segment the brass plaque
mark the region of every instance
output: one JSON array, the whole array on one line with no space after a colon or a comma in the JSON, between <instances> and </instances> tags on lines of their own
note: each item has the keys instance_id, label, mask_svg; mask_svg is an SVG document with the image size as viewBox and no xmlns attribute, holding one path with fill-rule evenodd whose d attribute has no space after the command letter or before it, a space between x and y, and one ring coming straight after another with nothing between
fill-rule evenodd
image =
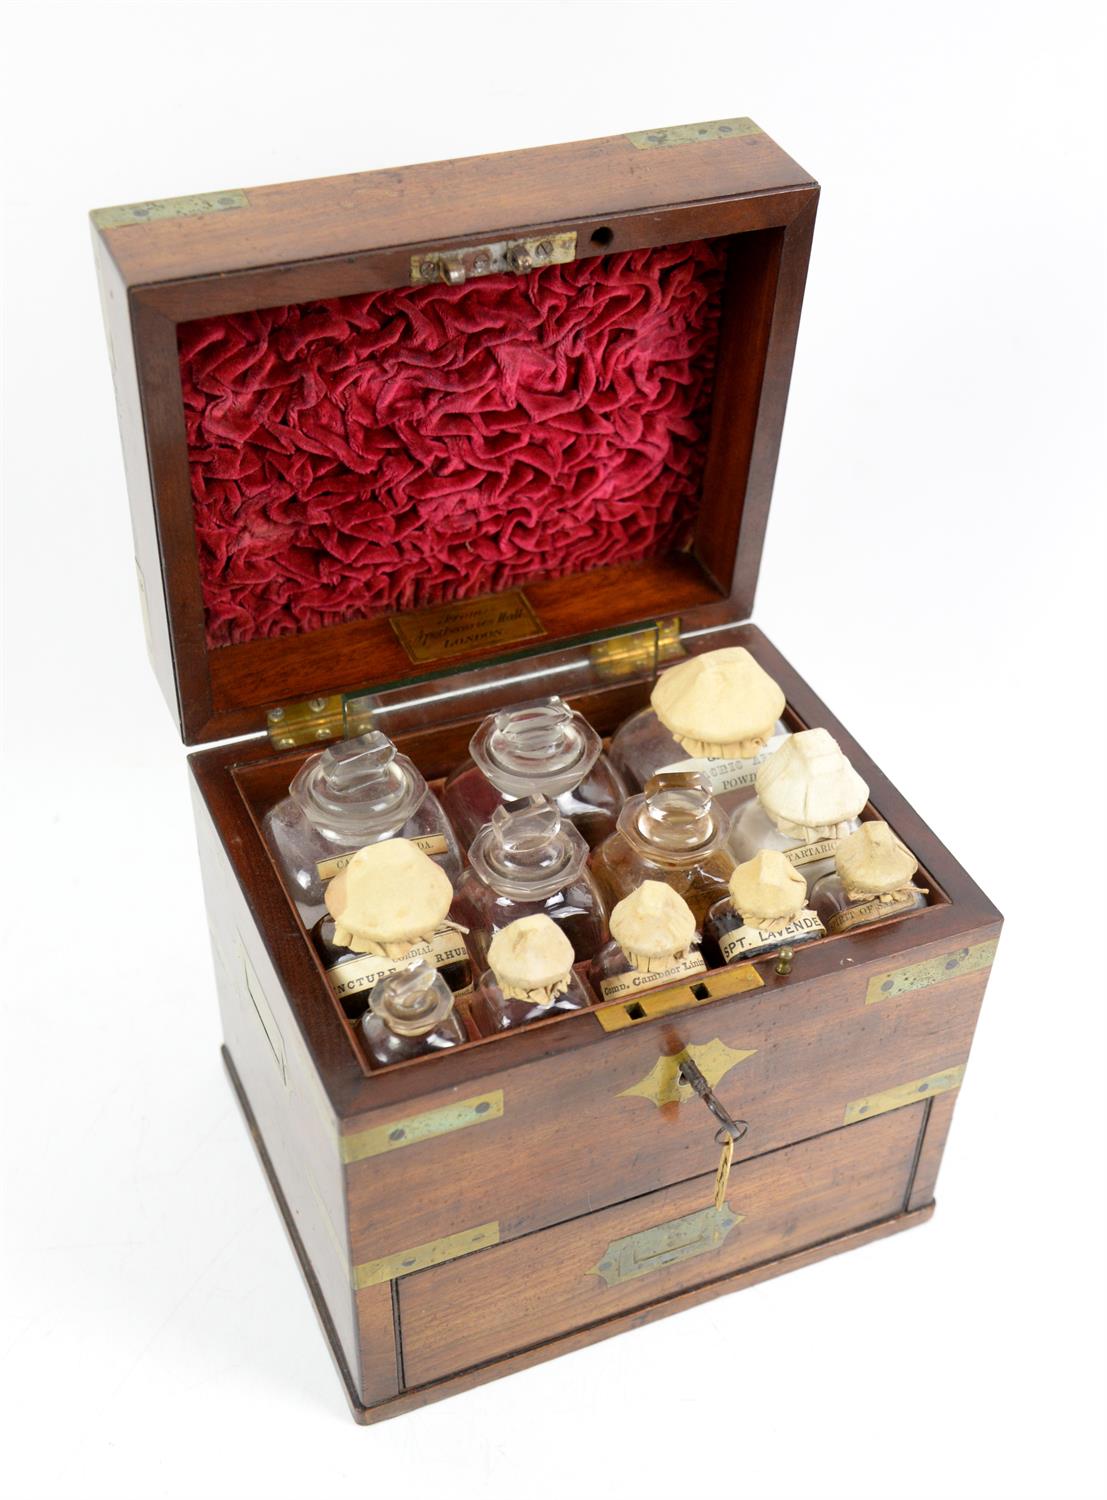
<instances>
[{"instance_id":1,"label":"brass plaque","mask_svg":"<svg viewBox=\"0 0 1107 1500\"><path fill-rule=\"evenodd\" d=\"M725 999L762 986L764 981L752 964L729 967L725 973L708 975L689 984L672 986L653 991L648 990L632 998L598 1007L594 1013L605 1031L614 1031L627 1028L655 1018L700 1006L711 1001Z\"/></svg>"},{"instance_id":2,"label":"brass plaque","mask_svg":"<svg viewBox=\"0 0 1107 1500\"><path fill-rule=\"evenodd\" d=\"M420 663L480 652L503 645L545 635L545 631L522 591L514 590L500 595L479 597L412 613L390 616L390 624L412 662Z\"/></svg>"},{"instance_id":3,"label":"brass plaque","mask_svg":"<svg viewBox=\"0 0 1107 1500\"><path fill-rule=\"evenodd\" d=\"M743 1221L744 1215L734 1214L725 1203L721 1209L710 1207L612 1242L599 1261L587 1274L598 1276L610 1287L689 1259L718 1248L735 1225Z\"/></svg>"},{"instance_id":4,"label":"brass plaque","mask_svg":"<svg viewBox=\"0 0 1107 1500\"><path fill-rule=\"evenodd\" d=\"M660 1057L650 1072L638 1083L620 1092L617 1097L641 1096L659 1107L665 1104L683 1102L696 1097L693 1088L681 1078L679 1072L681 1062L688 1057L694 1062L706 1078L713 1089L733 1067L751 1057L757 1049L735 1050L716 1039L706 1044L692 1044L675 1054Z\"/></svg>"},{"instance_id":5,"label":"brass plaque","mask_svg":"<svg viewBox=\"0 0 1107 1500\"><path fill-rule=\"evenodd\" d=\"M960 1086L965 1072L964 1064L951 1069L902 1084L882 1092L852 1101L846 1107L843 1123L847 1125L918 1102L923 1099L955 1089Z\"/></svg>"},{"instance_id":6,"label":"brass plaque","mask_svg":"<svg viewBox=\"0 0 1107 1500\"><path fill-rule=\"evenodd\" d=\"M997 938L969 947L965 947L946 954L873 977L868 984L865 1003L872 1004L909 992L927 988L954 978L988 968L993 962L998 944Z\"/></svg>"},{"instance_id":7,"label":"brass plaque","mask_svg":"<svg viewBox=\"0 0 1107 1500\"><path fill-rule=\"evenodd\" d=\"M503 1090L496 1090L451 1105L342 1137L341 1154L344 1163L349 1164L502 1117L504 1112Z\"/></svg>"},{"instance_id":8,"label":"brass plaque","mask_svg":"<svg viewBox=\"0 0 1107 1500\"><path fill-rule=\"evenodd\" d=\"M96 227L103 230L153 222L159 220L224 212L249 207L249 199L243 190L226 190L212 194L188 196L108 207L92 211L91 218Z\"/></svg>"},{"instance_id":9,"label":"brass plaque","mask_svg":"<svg viewBox=\"0 0 1107 1500\"><path fill-rule=\"evenodd\" d=\"M377 1260L353 1266L353 1286L357 1290L392 1280L499 1243L501 1229L497 1220L445 1238L390 1255Z\"/></svg>"},{"instance_id":10,"label":"brass plaque","mask_svg":"<svg viewBox=\"0 0 1107 1500\"><path fill-rule=\"evenodd\" d=\"M748 116L727 119L630 133L626 136L637 149L644 150L670 147L690 143L725 139L764 133Z\"/></svg>"}]
</instances>

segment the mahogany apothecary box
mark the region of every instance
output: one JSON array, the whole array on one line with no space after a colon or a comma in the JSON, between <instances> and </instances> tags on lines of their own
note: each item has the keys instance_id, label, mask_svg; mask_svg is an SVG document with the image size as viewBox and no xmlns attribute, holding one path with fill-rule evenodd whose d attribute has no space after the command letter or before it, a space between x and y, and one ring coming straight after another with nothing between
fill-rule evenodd
<instances>
[{"instance_id":1,"label":"mahogany apothecary box","mask_svg":"<svg viewBox=\"0 0 1107 1500\"><path fill-rule=\"evenodd\" d=\"M749 618L779 445L818 195L817 184L750 120L732 120L480 158L104 210L93 215L151 656L186 743L224 741L189 758L229 1072L357 1418L372 1421L922 1221L932 1212L935 1180L1002 919L981 891ZM491 709L559 692L606 734L647 699L657 670L691 652L743 643L785 690L790 727L826 726L870 785L870 805L916 853L932 902L923 910L803 946L787 975L772 960L735 967L375 1072L331 991L261 836L261 821L314 745L373 725L388 732L431 780L462 759L473 728ZM678 1070L690 1056L728 1110L746 1121L722 1208L713 1206L717 1124Z\"/></svg>"}]
</instances>

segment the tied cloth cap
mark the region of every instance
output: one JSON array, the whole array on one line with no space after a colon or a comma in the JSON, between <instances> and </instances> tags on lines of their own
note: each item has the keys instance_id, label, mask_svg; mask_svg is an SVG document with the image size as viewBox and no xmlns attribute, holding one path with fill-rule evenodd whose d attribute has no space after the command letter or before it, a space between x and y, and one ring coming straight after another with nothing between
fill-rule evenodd
<instances>
[{"instance_id":1,"label":"tied cloth cap","mask_svg":"<svg viewBox=\"0 0 1107 1500\"><path fill-rule=\"evenodd\" d=\"M695 916L685 900L664 882L646 880L614 907L610 920L611 935L632 967L640 973L661 972L683 957L697 940Z\"/></svg>"},{"instance_id":2,"label":"tied cloth cap","mask_svg":"<svg viewBox=\"0 0 1107 1500\"><path fill-rule=\"evenodd\" d=\"M817 728L794 733L757 769L756 790L761 804L781 833L807 842L820 839L845 837L868 800L869 787L854 769L831 735L825 729Z\"/></svg>"},{"instance_id":3,"label":"tied cloth cap","mask_svg":"<svg viewBox=\"0 0 1107 1500\"><path fill-rule=\"evenodd\" d=\"M885 821L871 821L864 824L841 843L836 853L836 867L848 899L855 900L877 897L884 902L891 902L908 892L921 889L912 883L919 864L909 849L899 840Z\"/></svg>"},{"instance_id":4,"label":"tied cloth cap","mask_svg":"<svg viewBox=\"0 0 1107 1500\"><path fill-rule=\"evenodd\" d=\"M652 690L651 705L662 724L691 756L752 758L764 748L785 706L785 694L744 647L728 647L698 655L664 672Z\"/></svg>"},{"instance_id":5,"label":"tied cloth cap","mask_svg":"<svg viewBox=\"0 0 1107 1500\"><path fill-rule=\"evenodd\" d=\"M806 881L781 852L774 850L761 850L750 860L738 866L730 877L729 888L733 906L746 924L768 932L781 931L805 907L807 892Z\"/></svg>"},{"instance_id":6,"label":"tied cloth cap","mask_svg":"<svg viewBox=\"0 0 1107 1500\"><path fill-rule=\"evenodd\" d=\"M505 997L544 1006L550 1005L569 987L574 956L574 947L558 923L542 912L513 921L494 935L488 950L489 965Z\"/></svg>"},{"instance_id":7,"label":"tied cloth cap","mask_svg":"<svg viewBox=\"0 0 1107 1500\"><path fill-rule=\"evenodd\" d=\"M453 888L442 868L408 839L394 839L358 849L346 866L327 885L324 897L327 909L335 922L335 943L356 952L401 959L419 942L428 941L445 921L453 899Z\"/></svg>"}]
</instances>

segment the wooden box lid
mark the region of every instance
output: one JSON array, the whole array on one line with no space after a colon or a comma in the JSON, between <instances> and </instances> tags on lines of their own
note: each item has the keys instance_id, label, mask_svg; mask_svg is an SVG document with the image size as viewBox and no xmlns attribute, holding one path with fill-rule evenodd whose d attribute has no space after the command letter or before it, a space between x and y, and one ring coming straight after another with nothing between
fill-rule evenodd
<instances>
[{"instance_id":1,"label":"wooden box lid","mask_svg":"<svg viewBox=\"0 0 1107 1500\"><path fill-rule=\"evenodd\" d=\"M545 648L675 615L701 624L750 616L787 396L818 194L817 184L751 121L738 119L505 154L96 211L91 217L118 399L138 564L154 667L188 744L262 729L269 709L299 700L383 688L533 646ZM542 397L518 398L530 370L541 369Z\"/></svg>"}]
</instances>

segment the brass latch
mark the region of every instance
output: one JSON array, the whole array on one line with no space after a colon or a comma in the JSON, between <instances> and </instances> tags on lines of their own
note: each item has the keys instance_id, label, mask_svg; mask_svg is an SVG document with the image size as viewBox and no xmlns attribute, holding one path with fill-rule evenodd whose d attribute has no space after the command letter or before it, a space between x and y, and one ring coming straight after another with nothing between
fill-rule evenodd
<instances>
[{"instance_id":1,"label":"brass latch","mask_svg":"<svg viewBox=\"0 0 1107 1500\"><path fill-rule=\"evenodd\" d=\"M412 285L438 284L459 285L472 278L507 272L522 275L544 266L568 263L576 258L577 231L570 231L454 249L422 251L410 259L410 281Z\"/></svg>"}]
</instances>

